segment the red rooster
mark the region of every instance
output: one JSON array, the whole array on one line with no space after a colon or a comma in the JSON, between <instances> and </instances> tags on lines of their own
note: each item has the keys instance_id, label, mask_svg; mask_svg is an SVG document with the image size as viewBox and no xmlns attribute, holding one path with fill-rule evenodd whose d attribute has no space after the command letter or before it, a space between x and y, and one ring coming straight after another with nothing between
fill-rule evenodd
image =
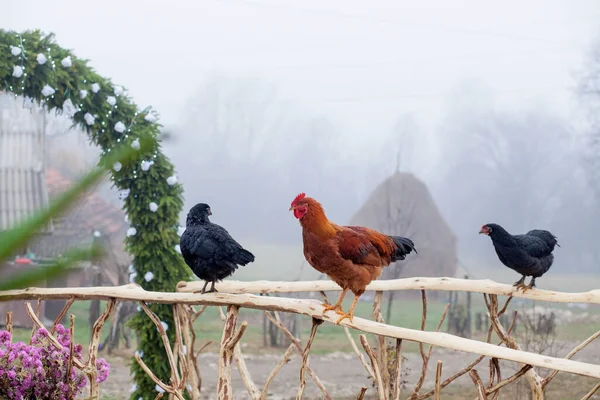
<instances>
[{"instance_id":1,"label":"red rooster","mask_svg":"<svg viewBox=\"0 0 600 400\"><path fill-rule=\"evenodd\" d=\"M380 276L383 268L393 262L404 259L412 250L417 253L412 240L398 236L389 236L368 228L353 226L340 226L333 223L328 220L320 203L301 192L293 201L290 209L301 224L305 257L309 264L318 271L325 274L340 286L343 290L335 305L323 304L324 312L333 310L340 315L337 324L347 317L352 322L354 311L359 298L365 291L367 285ZM349 311L345 313L342 308L343 299L350 289L355 296Z\"/></svg>"}]
</instances>

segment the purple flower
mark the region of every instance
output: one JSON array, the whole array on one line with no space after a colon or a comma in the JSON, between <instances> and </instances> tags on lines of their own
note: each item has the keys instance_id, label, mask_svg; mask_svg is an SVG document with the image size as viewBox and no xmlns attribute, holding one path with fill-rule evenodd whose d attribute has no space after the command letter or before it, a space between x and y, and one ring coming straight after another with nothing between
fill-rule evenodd
<instances>
[{"instance_id":1,"label":"purple flower","mask_svg":"<svg viewBox=\"0 0 600 400\"><path fill-rule=\"evenodd\" d=\"M96 363L96 366L98 373L96 380L99 384L100 383L104 381L108 378L108 376L110 368L110 364L106 362L106 360L102 358L99 358Z\"/></svg>"},{"instance_id":2,"label":"purple flower","mask_svg":"<svg viewBox=\"0 0 600 400\"><path fill-rule=\"evenodd\" d=\"M58 349L48 340L49 332L44 329L40 329L32 336L32 344L28 345L22 342L11 343L11 335L6 331L0 331L0 397L12 400L20 400L24 398L55 399L63 399L74 398L83 391L87 381L84 374L74 368L68 372L68 361L70 354L70 331L58 324L55 330L55 337L62 347ZM111 366L103 359L98 359L96 366L98 373L96 382L102 382L106 380ZM74 344L73 358L82 360L82 348L81 344ZM68 374L71 378L70 384L66 384Z\"/></svg>"},{"instance_id":3,"label":"purple flower","mask_svg":"<svg viewBox=\"0 0 600 400\"><path fill-rule=\"evenodd\" d=\"M11 339L11 334L7 331L0 331L0 343L2 344L6 344L10 343Z\"/></svg>"}]
</instances>

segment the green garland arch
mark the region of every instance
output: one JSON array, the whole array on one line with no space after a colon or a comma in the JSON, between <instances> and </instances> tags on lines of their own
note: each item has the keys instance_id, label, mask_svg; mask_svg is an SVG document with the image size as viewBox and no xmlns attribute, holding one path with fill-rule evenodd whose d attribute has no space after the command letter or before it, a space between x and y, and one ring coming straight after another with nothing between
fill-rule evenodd
<instances>
[{"instance_id":1,"label":"green garland arch","mask_svg":"<svg viewBox=\"0 0 600 400\"><path fill-rule=\"evenodd\" d=\"M74 124L87 132L92 142L102 148L100 163L111 150L123 145L137 146L140 138L147 135L157 139L160 127L156 122L157 114L149 108L140 111L119 86L100 76L81 59L56 44L52 35L45 35L38 31L17 32L0 30L0 89L24 98L24 108L39 102L48 110L66 114L72 118ZM152 150L122 165L117 162L111 170L111 179L125 197L124 207L131 225L126 240L126 248L133 257L135 271L134 280L146 290L159 291L174 291L177 283L190 278L190 272L178 251L178 222L183 203L183 187L176 182L173 166L157 144ZM139 311L130 322L139 335L138 351L143 354L143 359L150 369L165 382L169 382L170 372L159 333L153 323ZM157 393L154 383L132 358L132 368L135 383L130 399L154 399ZM172 308L168 305L151 304L151 308L168 327L174 327ZM172 342L174 341L174 328L166 330Z\"/></svg>"}]
</instances>

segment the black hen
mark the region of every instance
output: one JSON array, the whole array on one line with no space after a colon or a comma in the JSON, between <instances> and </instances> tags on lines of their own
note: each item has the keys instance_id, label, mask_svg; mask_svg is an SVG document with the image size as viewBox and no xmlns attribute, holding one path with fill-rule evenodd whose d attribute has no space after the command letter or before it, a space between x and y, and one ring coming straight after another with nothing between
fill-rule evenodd
<instances>
[{"instance_id":1,"label":"black hen","mask_svg":"<svg viewBox=\"0 0 600 400\"><path fill-rule=\"evenodd\" d=\"M530 231L523 235L511 235L504 228L497 224L492 223L483 225L479 233L488 235L492 240L496 252L501 262L508 267L523 275L521 279L513 284L518 288L525 290L535 287L535 279L540 277L548 271L554 260L554 255L551 253L558 244L555 236L548 231L535 229ZM532 276L530 284L526 286L524 283L526 276Z\"/></svg>"},{"instance_id":2,"label":"black hen","mask_svg":"<svg viewBox=\"0 0 600 400\"><path fill-rule=\"evenodd\" d=\"M180 244L182 254L187 264L198 278L206 281L201 293L209 292L216 292L215 283L232 275L239 265L245 265L255 260L254 255L245 249L231 237L223 227L210 222L208 216L212 215L209 205L200 202L189 210L186 222L186 229L181 237ZM206 291L207 284L212 281L211 289Z\"/></svg>"}]
</instances>

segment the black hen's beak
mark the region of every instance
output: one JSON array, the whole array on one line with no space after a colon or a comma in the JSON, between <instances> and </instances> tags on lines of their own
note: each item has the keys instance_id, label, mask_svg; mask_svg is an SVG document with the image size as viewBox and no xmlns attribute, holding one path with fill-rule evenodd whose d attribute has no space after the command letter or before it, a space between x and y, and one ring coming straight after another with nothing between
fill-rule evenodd
<instances>
[{"instance_id":1,"label":"black hen's beak","mask_svg":"<svg viewBox=\"0 0 600 400\"><path fill-rule=\"evenodd\" d=\"M210 207L207 211L207 212L209 216L213 214L212 213Z\"/></svg>"}]
</instances>

